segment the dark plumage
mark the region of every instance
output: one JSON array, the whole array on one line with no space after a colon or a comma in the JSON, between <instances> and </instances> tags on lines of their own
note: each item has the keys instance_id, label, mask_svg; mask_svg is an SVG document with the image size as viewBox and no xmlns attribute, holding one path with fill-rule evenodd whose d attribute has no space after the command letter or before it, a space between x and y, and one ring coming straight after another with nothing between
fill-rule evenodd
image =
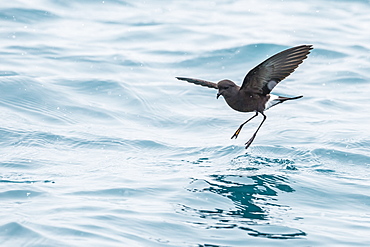
<instances>
[{"instance_id":1,"label":"dark plumage","mask_svg":"<svg viewBox=\"0 0 370 247\"><path fill-rule=\"evenodd\" d=\"M247 149L253 141L258 131L266 119L264 111L273 106L288 100L299 99L303 96L299 96L291 98L272 95L270 93L277 84L291 74L306 58L312 48L312 45L303 45L291 48L278 53L264 61L248 72L244 79L241 87L240 87L230 80L222 80L217 83L196 79L181 77L177 77L175 78L206 87L218 89L217 98L222 95L229 106L236 111L245 112L256 112L256 114L241 125L231 138L237 138L243 126L260 113L263 117L263 119L256 131L246 144L245 143Z\"/></svg>"}]
</instances>

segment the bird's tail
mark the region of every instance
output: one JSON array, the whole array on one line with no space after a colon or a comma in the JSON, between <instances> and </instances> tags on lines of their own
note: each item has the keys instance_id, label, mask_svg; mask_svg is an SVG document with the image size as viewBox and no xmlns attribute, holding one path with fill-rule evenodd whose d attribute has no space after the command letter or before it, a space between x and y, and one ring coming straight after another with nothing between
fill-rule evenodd
<instances>
[{"instance_id":1,"label":"bird's tail","mask_svg":"<svg viewBox=\"0 0 370 247\"><path fill-rule=\"evenodd\" d=\"M298 99L303 97L303 95L299 96L293 97L286 97L278 96L278 99L280 102L281 103L288 100L293 100Z\"/></svg>"},{"instance_id":2,"label":"bird's tail","mask_svg":"<svg viewBox=\"0 0 370 247\"><path fill-rule=\"evenodd\" d=\"M285 101L298 99L304 97L301 95L302 96L290 97L285 97L273 95L270 95L270 98L266 104L265 109L266 110L278 104L285 102Z\"/></svg>"}]
</instances>

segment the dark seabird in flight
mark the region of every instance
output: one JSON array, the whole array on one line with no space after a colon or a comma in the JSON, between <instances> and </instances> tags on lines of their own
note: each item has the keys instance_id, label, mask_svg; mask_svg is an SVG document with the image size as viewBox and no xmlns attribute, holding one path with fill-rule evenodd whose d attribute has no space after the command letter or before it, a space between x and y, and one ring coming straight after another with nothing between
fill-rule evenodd
<instances>
[{"instance_id":1,"label":"dark seabird in flight","mask_svg":"<svg viewBox=\"0 0 370 247\"><path fill-rule=\"evenodd\" d=\"M277 96L270 93L277 84L291 74L306 58L312 48L312 45L302 45L291 48L278 53L264 61L248 72L244 79L241 88L233 82L227 79L219 81L217 84L212 82L196 79L180 77L175 78L206 87L218 89L217 99L221 95L223 96L229 106L236 111L245 112L255 112L255 115L243 123L239 127L231 138L237 138L244 125L254 118L260 113L264 118L250 139L245 144L247 149L251 144L255 138L257 133L267 118L263 112L271 107L288 100L295 100L304 96L290 97Z\"/></svg>"}]
</instances>

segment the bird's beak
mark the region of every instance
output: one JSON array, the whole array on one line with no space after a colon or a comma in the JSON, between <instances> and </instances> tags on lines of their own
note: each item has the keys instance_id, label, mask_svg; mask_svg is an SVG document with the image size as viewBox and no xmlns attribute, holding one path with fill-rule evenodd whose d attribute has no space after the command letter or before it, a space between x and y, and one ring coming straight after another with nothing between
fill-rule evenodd
<instances>
[{"instance_id":1,"label":"bird's beak","mask_svg":"<svg viewBox=\"0 0 370 247\"><path fill-rule=\"evenodd\" d=\"M216 96L217 100L220 96L221 95L223 95L221 93L217 93L217 98Z\"/></svg>"}]
</instances>

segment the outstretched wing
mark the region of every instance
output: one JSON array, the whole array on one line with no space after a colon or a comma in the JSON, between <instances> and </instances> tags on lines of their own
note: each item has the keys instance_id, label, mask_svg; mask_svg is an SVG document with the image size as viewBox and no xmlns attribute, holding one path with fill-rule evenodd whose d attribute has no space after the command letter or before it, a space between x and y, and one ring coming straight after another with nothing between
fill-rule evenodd
<instances>
[{"instance_id":1,"label":"outstretched wing","mask_svg":"<svg viewBox=\"0 0 370 247\"><path fill-rule=\"evenodd\" d=\"M275 86L281 81L291 74L303 61L307 56L312 48L312 45L303 45L295 47L283 51L269 58L251 70L245 77L242 85L240 90L251 91L256 93L260 93L265 95L270 93Z\"/></svg>"},{"instance_id":2,"label":"outstretched wing","mask_svg":"<svg viewBox=\"0 0 370 247\"><path fill-rule=\"evenodd\" d=\"M179 80L182 80L199 85L207 87L212 88L218 89L218 87L216 83L211 82L203 80L190 78L179 77L175 77Z\"/></svg>"}]
</instances>

